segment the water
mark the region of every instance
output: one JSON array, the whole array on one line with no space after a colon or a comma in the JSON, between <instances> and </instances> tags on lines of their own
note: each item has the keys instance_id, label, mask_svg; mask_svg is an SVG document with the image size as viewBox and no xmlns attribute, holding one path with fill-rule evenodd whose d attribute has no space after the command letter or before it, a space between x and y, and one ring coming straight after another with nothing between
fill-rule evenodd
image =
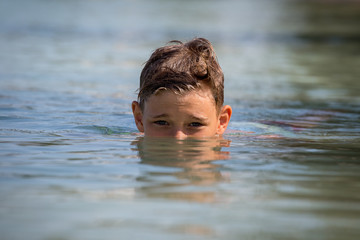
<instances>
[{"instance_id":1,"label":"water","mask_svg":"<svg viewBox=\"0 0 360 240\"><path fill-rule=\"evenodd\" d=\"M75 1L3 0L0 5L0 239L224 239L358 239L360 212L360 67L360 3L355 1L229 1L149 1L79 0ZM229 129L223 140L184 141L147 139L138 135L130 111L142 65L154 49L172 39L187 40L196 36L206 37L213 42L226 77L226 103L232 105L234 112Z\"/></svg>"}]
</instances>

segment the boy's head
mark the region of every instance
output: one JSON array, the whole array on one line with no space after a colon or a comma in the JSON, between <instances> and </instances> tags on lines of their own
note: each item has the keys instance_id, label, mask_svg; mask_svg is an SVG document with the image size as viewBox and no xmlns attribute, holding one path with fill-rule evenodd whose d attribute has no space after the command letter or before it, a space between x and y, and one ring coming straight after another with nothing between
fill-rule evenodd
<instances>
[{"instance_id":1,"label":"boy's head","mask_svg":"<svg viewBox=\"0 0 360 240\"><path fill-rule=\"evenodd\" d=\"M138 97L138 102L133 102L132 107L136 124L139 130L150 136L167 136L182 137L193 136L206 137L221 134L225 131L231 115L231 110L230 106L223 106L224 96L224 75L217 61L215 53L210 42L203 38L197 38L186 43L182 43L178 41L173 41L171 45L166 46L156 49L146 63L141 73L140 80L140 85Z\"/></svg>"}]
</instances>

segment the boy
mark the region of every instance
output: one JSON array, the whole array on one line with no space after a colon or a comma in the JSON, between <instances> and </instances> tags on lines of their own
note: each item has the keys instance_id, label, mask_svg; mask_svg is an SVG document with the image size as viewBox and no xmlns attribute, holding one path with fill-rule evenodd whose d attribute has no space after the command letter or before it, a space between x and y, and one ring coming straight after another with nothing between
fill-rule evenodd
<instances>
[{"instance_id":1,"label":"boy","mask_svg":"<svg viewBox=\"0 0 360 240\"><path fill-rule=\"evenodd\" d=\"M150 137L160 136L165 137L174 137L179 139L183 139L189 137L211 137L223 134L227 127L232 113L231 107L227 105L223 106L224 96L224 75L216 59L216 55L210 42L203 38L197 38L184 44L178 41L172 41L173 45L164 46L155 50L145 65L141 73L138 100L132 103L132 109L136 125L139 131Z\"/></svg>"}]
</instances>

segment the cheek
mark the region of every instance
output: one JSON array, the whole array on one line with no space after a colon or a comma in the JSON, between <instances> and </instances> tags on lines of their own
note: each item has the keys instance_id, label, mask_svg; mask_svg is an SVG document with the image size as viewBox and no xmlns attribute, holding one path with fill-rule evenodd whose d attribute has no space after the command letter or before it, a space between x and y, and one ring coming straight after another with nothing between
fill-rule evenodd
<instances>
[{"instance_id":1,"label":"cheek","mask_svg":"<svg viewBox=\"0 0 360 240\"><path fill-rule=\"evenodd\" d=\"M146 121L145 119L144 124L144 132L145 134L149 133L154 132L154 128L152 127L151 123L147 122Z\"/></svg>"},{"instance_id":2,"label":"cheek","mask_svg":"<svg viewBox=\"0 0 360 240\"><path fill-rule=\"evenodd\" d=\"M204 137L212 137L217 134L218 130L217 130L218 128L216 122L217 124L216 120L214 123L205 127L199 131L198 131L193 134L193 136Z\"/></svg>"},{"instance_id":3,"label":"cheek","mask_svg":"<svg viewBox=\"0 0 360 240\"><path fill-rule=\"evenodd\" d=\"M144 124L144 134L147 136L151 137L155 137L168 136L165 134L167 134L165 130L157 127L155 126L151 123L148 122Z\"/></svg>"}]
</instances>

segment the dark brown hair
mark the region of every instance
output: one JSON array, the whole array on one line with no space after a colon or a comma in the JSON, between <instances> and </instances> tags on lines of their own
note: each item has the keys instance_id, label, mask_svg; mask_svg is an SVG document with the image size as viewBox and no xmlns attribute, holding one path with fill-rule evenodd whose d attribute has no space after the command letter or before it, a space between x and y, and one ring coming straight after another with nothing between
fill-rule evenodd
<instances>
[{"instance_id":1,"label":"dark brown hair","mask_svg":"<svg viewBox=\"0 0 360 240\"><path fill-rule=\"evenodd\" d=\"M207 39L201 38L197 38L185 43L178 41L171 41L169 45L156 49L146 63L141 73L140 80L140 85L138 97L141 108L143 109L145 101L153 94L157 94L160 90L171 90L177 93L180 93L198 88L203 84L208 85L212 92L217 110L221 109L224 99L224 76L222 70L217 61L215 53L211 44Z\"/></svg>"}]
</instances>

